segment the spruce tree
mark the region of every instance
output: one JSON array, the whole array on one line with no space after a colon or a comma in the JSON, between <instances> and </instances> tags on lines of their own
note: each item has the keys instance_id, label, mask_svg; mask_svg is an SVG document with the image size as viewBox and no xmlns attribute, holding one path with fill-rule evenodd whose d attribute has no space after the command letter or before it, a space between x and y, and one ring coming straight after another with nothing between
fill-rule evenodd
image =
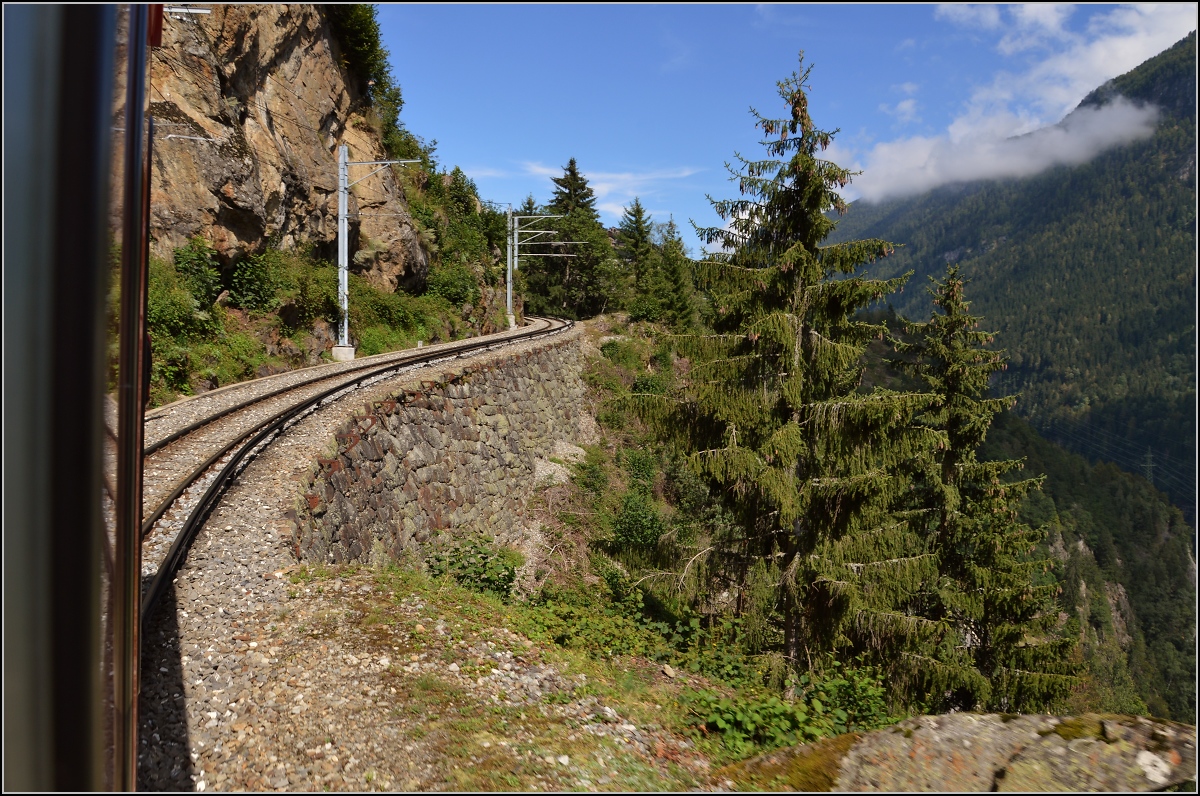
<instances>
[{"instance_id":1,"label":"spruce tree","mask_svg":"<svg viewBox=\"0 0 1200 796\"><path fill-rule=\"evenodd\" d=\"M524 302L525 312L534 315L562 315L561 308L565 300L562 269L556 266L551 267L550 258L542 257L528 257L519 260L519 266L525 288ZM521 206L514 211L515 216L532 216L546 213L546 209L539 206L533 195L529 194Z\"/></svg>"},{"instance_id":2,"label":"spruce tree","mask_svg":"<svg viewBox=\"0 0 1200 796\"><path fill-rule=\"evenodd\" d=\"M621 259L628 265L633 276L632 288L636 294L646 291L645 278L656 254L652 240L653 223L651 219L636 196L633 201L625 210L617 233Z\"/></svg>"},{"instance_id":3,"label":"spruce tree","mask_svg":"<svg viewBox=\"0 0 1200 796\"><path fill-rule=\"evenodd\" d=\"M660 258L662 274L660 294L658 300L661 310L662 320L673 329L680 332L686 331L692 327L695 313L693 298L694 291L689 258L677 227L672 218L662 231L662 241L660 245Z\"/></svg>"},{"instance_id":4,"label":"spruce tree","mask_svg":"<svg viewBox=\"0 0 1200 796\"><path fill-rule=\"evenodd\" d=\"M881 391L858 394L866 342L884 334L885 327L855 319L856 311L898 289L908 277L875 281L855 273L860 267L892 252L893 245L880 239L821 245L836 224L825 213L846 208L837 191L848 183L852 173L820 157L834 134L817 129L809 115L806 84L811 68L801 70L777 85L789 112L785 119L768 118L751 109L769 157L728 166L745 198L710 202L727 227L696 228L701 239L722 249L696 267L716 311L714 334L678 337L679 350L693 360L686 389L670 403L647 395L632 398L643 416L685 449L689 466L720 493L740 529L708 554L724 559L707 570L733 573L742 606L756 601L741 598L770 579L774 599L762 611L780 617L784 657L794 666L811 666L828 657L861 655L890 669L915 665L898 650L925 651L938 640L938 623L915 610L937 576L936 561L924 540L890 511L908 486L901 463L927 453L934 435L913 421L929 402L928 396Z\"/></svg>"},{"instance_id":5,"label":"spruce tree","mask_svg":"<svg viewBox=\"0 0 1200 796\"><path fill-rule=\"evenodd\" d=\"M595 207L595 197L594 192L578 169L575 157L571 158L564 170L563 177L551 179L555 187L549 207L552 213L566 215L580 210L592 221L599 224L599 217Z\"/></svg>"},{"instance_id":6,"label":"spruce tree","mask_svg":"<svg viewBox=\"0 0 1200 796\"><path fill-rule=\"evenodd\" d=\"M1038 584L1038 575L1047 573L1053 563L1032 554L1044 535L1017 520L1017 508L1029 491L1040 488L1041 478L1012 481L1005 477L1023 465L1017 460L981 462L976 457L995 415L1014 406L1016 397L987 398L989 377L1006 366L1005 353L984 348L993 342L993 334L977 330L980 318L970 315L958 266L951 266L944 282L932 281L933 304L939 309L928 322L905 324L916 343L897 342L897 349L916 358L896 363L920 376L935 399L920 421L945 437L932 456L918 461L926 471L915 479L914 497L938 561L940 581L932 610L948 625L947 637L935 655L943 672L972 673L964 677L926 677L931 707L1028 711L1051 709L1066 698L1073 683L1068 662L1071 639L1054 638L1055 584L1047 578Z\"/></svg>"},{"instance_id":7,"label":"spruce tree","mask_svg":"<svg viewBox=\"0 0 1200 796\"><path fill-rule=\"evenodd\" d=\"M620 296L619 274L612 257L612 245L595 209L595 195L572 158L565 169L562 177L552 179L555 186L552 202L544 209L550 214L560 215L564 218L546 220L546 224L559 232L556 236L543 240L547 245L538 247L539 253L569 255L532 258L527 280L530 290L530 311L573 318L589 317L607 309L614 298Z\"/></svg>"}]
</instances>

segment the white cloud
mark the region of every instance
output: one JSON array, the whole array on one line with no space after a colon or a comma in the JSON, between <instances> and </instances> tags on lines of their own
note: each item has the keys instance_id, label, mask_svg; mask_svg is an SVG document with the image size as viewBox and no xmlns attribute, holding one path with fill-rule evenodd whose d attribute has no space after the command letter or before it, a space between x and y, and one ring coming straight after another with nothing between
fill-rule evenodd
<instances>
[{"instance_id":1,"label":"white cloud","mask_svg":"<svg viewBox=\"0 0 1200 796\"><path fill-rule=\"evenodd\" d=\"M924 192L944 184L963 181L1031 176L1056 165L1076 165L1086 162L1108 148L1151 135L1157 118L1157 109L1135 105L1121 97L1105 107L1080 109L1059 124L1022 135L1005 137L1004 132L1020 129L1023 121L1017 117L989 117L989 127L978 126L956 140L949 136L917 137L877 145L868 155L862 167L864 173L853 182L858 193L869 202Z\"/></svg>"},{"instance_id":2,"label":"white cloud","mask_svg":"<svg viewBox=\"0 0 1200 796\"><path fill-rule=\"evenodd\" d=\"M918 84L911 82L906 82L892 87L895 89L906 95L911 96L917 92L919 88Z\"/></svg>"},{"instance_id":3,"label":"white cloud","mask_svg":"<svg viewBox=\"0 0 1200 796\"><path fill-rule=\"evenodd\" d=\"M880 104L879 109L883 112L893 116L902 124L906 124L916 119L916 99L909 98L901 101L894 106L890 106L886 104Z\"/></svg>"},{"instance_id":4,"label":"white cloud","mask_svg":"<svg viewBox=\"0 0 1200 796\"><path fill-rule=\"evenodd\" d=\"M670 55L660 64L659 71L665 73L679 71L692 63L692 47L673 33L667 32L662 35L662 50Z\"/></svg>"},{"instance_id":5,"label":"white cloud","mask_svg":"<svg viewBox=\"0 0 1200 796\"><path fill-rule=\"evenodd\" d=\"M473 180L492 178L503 178L511 176L510 172L500 169L486 167L463 167L463 171Z\"/></svg>"},{"instance_id":6,"label":"white cloud","mask_svg":"<svg viewBox=\"0 0 1200 796\"><path fill-rule=\"evenodd\" d=\"M522 165L526 173L536 176L557 177L561 177L564 169L546 166L539 163L531 162L524 162Z\"/></svg>"},{"instance_id":7,"label":"white cloud","mask_svg":"<svg viewBox=\"0 0 1200 796\"><path fill-rule=\"evenodd\" d=\"M1174 44L1196 27L1196 7L1193 3L1153 7L1119 7L1106 14L1098 14L1090 21L1089 32L1034 66L1026 74L1002 79L1016 95L1029 95L1040 112L1058 118L1073 108L1088 92L1110 79L1130 70Z\"/></svg>"},{"instance_id":8,"label":"white cloud","mask_svg":"<svg viewBox=\"0 0 1200 796\"><path fill-rule=\"evenodd\" d=\"M990 84L978 87L971 98L972 110L1014 103L1025 106L1038 125L1051 123L1063 117L1091 90L1108 80L1130 70L1175 43L1196 27L1196 4L1181 4L1121 6L1091 16L1085 32L1073 33L1063 27L1073 11L1073 6L1042 4L1014 7L1007 12L1007 22L1002 22L997 10L995 27L1002 34L995 48L1006 56L1038 45L1050 51L1020 73L999 72ZM976 27L959 12L949 13L940 6L935 16L957 24ZM950 6L961 10L967 6Z\"/></svg>"},{"instance_id":9,"label":"white cloud","mask_svg":"<svg viewBox=\"0 0 1200 796\"><path fill-rule=\"evenodd\" d=\"M1011 6L1008 11L1014 23L998 44L997 48L1001 53L1008 55L1041 46L1047 46L1054 40L1070 41L1076 38L1064 28L1064 24L1076 8L1069 4L1035 3Z\"/></svg>"},{"instance_id":10,"label":"white cloud","mask_svg":"<svg viewBox=\"0 0 1200 796\"><path fill-rule=\"evenodd\" d=\"M1026 176L1059 164L1082 163L1110 147L1150 134L1154 111L1120 102L1100 111L1079 112L1064 120L1088 92L1170 47L1196 27L1196 4L1117 6L1095 13L1080 31L1067 29L1074 7L1041 5L1006 7L956 5L938 6L935 17L957 25L988 32L1001 55L1023 54L1023 70L997 72L990 82L976 87L963 109L941 135L921 136L875 144L870 150L858 153L843 150L843 158L829 158L841 164L854 163L865 172L846 195L875 199L906 195L955 181ZM906 110L903 103L882 108L903 122L905 111L916 112L915 104ZM1044 51L1032 60L1030 50Z\"/></svg>"},{"instance_id":11,"label":"white cloud","mask_svg":"<svg viewBox=\"0 0 1200 796\"><path fill-rule=\"evenodd\" d=\"M987 29L994 29L999 27L1001 21L998 7L994 5L945 3L938 5L935 11L935 19L943 19L963 26Z\"/></svg>"},{"instance_id":12,"label":"white cloud","mask_svg":"<svg viewBox=\"0 0 1200 796\"><path fill-rule=\"evenodd\" d=\"M684 167L674 169L653 171L641 173L629 172L612 173L606 172L586 172L585 176L599 199L609 196L628 196L631 201L634 196L654 193L656 184L670 180L683 179L698 173L700 169Z\"/></svg>"}]
</instances>

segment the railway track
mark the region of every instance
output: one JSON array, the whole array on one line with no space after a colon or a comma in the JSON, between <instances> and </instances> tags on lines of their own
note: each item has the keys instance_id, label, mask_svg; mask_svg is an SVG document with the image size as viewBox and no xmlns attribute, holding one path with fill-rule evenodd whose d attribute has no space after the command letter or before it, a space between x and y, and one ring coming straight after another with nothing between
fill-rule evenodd
<instances>
[{"instance_id":1,"label":"railway track","mask_svg":"<svg viewBox=\"0 0 1200 796\"><path fill-rule=\"evenodd\" d=\"M377 382L417 368L563 332L573 323L556 319L530 318L527 325L517 330L321 367L317 373L295 371L235 385L156 410L146 418L142 528L142 584L141 617L143 629L206 517L226 487L257 453L293 424L320 407ZM115 456L115 435L108 422L108 453ZM115 419L115 410L105 414Z\"/></svg>"}]
</instances>

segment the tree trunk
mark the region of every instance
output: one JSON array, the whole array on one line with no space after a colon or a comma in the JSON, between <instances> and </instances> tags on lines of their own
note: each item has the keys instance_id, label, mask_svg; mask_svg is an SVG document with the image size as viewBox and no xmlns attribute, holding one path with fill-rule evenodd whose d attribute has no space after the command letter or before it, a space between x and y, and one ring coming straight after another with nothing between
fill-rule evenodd
<instances>
[{"instance_id":1,"label":"tree trunk","mask_svg":"<svg viewBox=\"0 0 1200 796\"><path fill-rule=\"evenodd\" d=\"M791 665L799 665L801 658L802 646L802 638L801 607L795 589L789 586L786 580L782 584L782 610L784 622L784 645L783 654ZM782 573L786 573L790 567L797 553L791 549L783 560Z\"/></svg>"}]
</instances>

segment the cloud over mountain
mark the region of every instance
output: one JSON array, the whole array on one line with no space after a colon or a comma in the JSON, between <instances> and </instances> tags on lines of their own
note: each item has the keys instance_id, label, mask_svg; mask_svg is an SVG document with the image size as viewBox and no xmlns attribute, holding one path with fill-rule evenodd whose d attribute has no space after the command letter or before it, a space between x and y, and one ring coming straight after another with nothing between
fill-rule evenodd
<instances>
[{"instance_id":1,"label":"cloud over mountain","mask_svg":"<svg viewBox=\"0 0 1200 796\"><path fill-rule=\"evenodd\" d=\"M1012 135L1021 125L1021 119L1005 115L982 120L961 131L952 128L945 136L917 137L877 145L869 151L858 166L864 173L853 181L857 192L866 201L878 201L924 192L945 184L975 180L1027 177L1058 165L1076 165L1087 162L1105 150L1152 135L1158 116L1157 108L1137 105L1119 96L1115 101L1099 108L1080 108L1055 125L1021 135Z\"/></svg>"}]
</instances>

